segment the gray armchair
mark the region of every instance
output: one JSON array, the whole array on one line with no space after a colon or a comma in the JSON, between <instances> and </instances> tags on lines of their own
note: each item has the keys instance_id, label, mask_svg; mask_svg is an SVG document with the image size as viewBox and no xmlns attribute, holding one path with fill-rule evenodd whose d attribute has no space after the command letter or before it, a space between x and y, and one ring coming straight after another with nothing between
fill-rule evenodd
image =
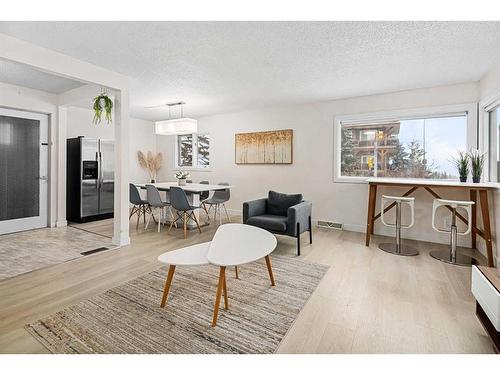
<instances>
[{"instance_id":1,"label":"gray armchair","mask_svg":"<svg viewBox=\"0 0 500 375\"><path fill-rule=\"evenodd\" d=\"M303 200L302 194L296 194L290 195L269 191L269 197L243 203L243 223L261 228L275 234L286 235L297 238L297 253L300 257L300 234L309 230L309 240L312 245L312 227L311 223L312 203Z\"/></svg>"}]
</instances>

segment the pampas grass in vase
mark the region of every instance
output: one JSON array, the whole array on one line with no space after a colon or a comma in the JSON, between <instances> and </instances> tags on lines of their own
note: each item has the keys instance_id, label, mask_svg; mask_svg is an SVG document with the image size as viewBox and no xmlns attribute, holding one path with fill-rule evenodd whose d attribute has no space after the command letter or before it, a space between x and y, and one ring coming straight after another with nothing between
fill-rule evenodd
<instances>
[{"instance_id":1,"label":"pampas grass in vase","mask_svg":"<svg viewBox=\"0 0 500 375\"><path fill-rule=\"evenodd\" d=\"M150 150L145 155L142 151L138 151L138 160L141 167L147 170L150 176L151 182L153 184L156 180L157 173L160 169L162 164L162 154L161 152L153 154Z\"/></svg>"}]
</instances>

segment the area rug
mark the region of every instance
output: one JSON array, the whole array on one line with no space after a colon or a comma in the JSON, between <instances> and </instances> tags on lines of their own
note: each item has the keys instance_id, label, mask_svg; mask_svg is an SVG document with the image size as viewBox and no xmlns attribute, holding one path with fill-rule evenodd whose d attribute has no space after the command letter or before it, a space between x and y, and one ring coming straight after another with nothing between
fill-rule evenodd
<instances>
[{"instance_id":1,"label":"area rug","mask_svg":"<svg viewBox=\"0 0 500 375\"><path fill-rule=\"evenodd\" d=\"M229 310L224 310L221 304L217 326L213 328L211 324L218 272L218 268L212 265L192 267L177 267L171 288L167 305L163 309L159 307L166 275L166 268L159 269L26 326L29 332L53 353L256 353L274 353L304 305L328 269L326 266L281 256L271 256L276 286L271 288L265 262L261 261L239 266L239 279L235 279L233 269L227 270L227 285L229 300Z\"/></svg>"},{"instance_id":2,"label":"area rug","mask_svg":"<svg viewBox=\"0 0 500 375\"><path fill-rule=\"evenodd\" d=\"M46 228L3 235L0 236L0 280L10 278L25 273L56 264L79 258L92 253L98 250L116 248L107 237L67 226L59 228Z\"/></svg>"}]
</instances>

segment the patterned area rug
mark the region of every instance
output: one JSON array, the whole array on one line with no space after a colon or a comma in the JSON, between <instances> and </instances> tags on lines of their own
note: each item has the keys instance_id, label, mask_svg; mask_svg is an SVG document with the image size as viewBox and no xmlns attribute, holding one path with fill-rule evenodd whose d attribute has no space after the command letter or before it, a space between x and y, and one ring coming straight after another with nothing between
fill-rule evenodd
<instances>
[{"instance_id":1,"label":"patterned area rug","mask_svg":"<svg viewBox=\"0 0 500 375\"><path fill-rule=\"evenodd\" d=\"M59 228L46 228L3 235L0 236L0 280L12 277L46 267L82 257L84 252L90 252L95 249L100 248L105 248L109 249L116 248L107 237L67 226Z\"/></svg>"},{"instance_id":2,"label":"patterned area rug","mask_svg":"<svg viewBox=\"0 0 500 375\"><path fill-rule=\"evenodd\" d=\"M120 286L26 326L28 331L53 353L274 353L304 305L326 272L329 267L282 256L271 256L277 286L271 288L265 263L263 260L239 267L239 279L234 279L234 269L227 269L227 284L229 300L229 310L224 310L222 301L216 328L212 328L211 323L219 268L211 265L195 267L177 267L171 288L167 305L162 310L159 306L167 271L163 268L130 281Z\"/></svg>"}]
</instances>

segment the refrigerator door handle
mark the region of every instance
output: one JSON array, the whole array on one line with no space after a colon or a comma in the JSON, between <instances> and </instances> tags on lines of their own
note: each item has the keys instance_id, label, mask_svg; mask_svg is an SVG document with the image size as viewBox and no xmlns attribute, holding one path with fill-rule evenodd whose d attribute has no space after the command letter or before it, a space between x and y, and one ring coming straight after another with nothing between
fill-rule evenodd
<instances>
[{"instance_id":1,"label":"refrigerator door handle","mask_svg":"<svg viewBox=\"0 0 500 375\"><path fill-rule=\"evenodd\" d=\"M102 153L103 152L99 151L99 174L100 186L102 187L104 182L103 179L104 178L103 171L102 157Z\"/></svg>"},{"instance_id":2,"label":"refrigerator door handle","mask_svg":"<svg viewBox=\"0 0 500 375\"><path fill-rule=\"evenodd\" d=\"M100 165L100 161L98 157L98 153L96 150L96 153L95 160L97 164L98 172L96 179L96 190L100 189L99 188L99 175Z\"/></svg>"}]
</instances>

